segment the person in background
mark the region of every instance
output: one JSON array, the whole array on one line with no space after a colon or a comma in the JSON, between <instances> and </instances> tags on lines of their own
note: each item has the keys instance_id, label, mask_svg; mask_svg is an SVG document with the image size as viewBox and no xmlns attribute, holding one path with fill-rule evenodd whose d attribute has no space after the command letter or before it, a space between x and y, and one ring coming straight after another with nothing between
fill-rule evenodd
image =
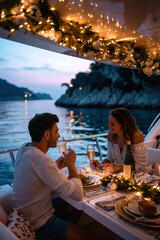
<instances>
[{"instance_id":1,"label":"person in background","mask_svg":"<svg viewBox=\"0 0 160 240\"><path fill-rule=\"evenodd\" d=\"M110 131L108 135L107 154L106 159L103 160L103 164L108 166L109 164L110 168L110 171L113 172L120 170L123 170L123 162L125 157L126 151L126 141L129 140L131 141L132 152L135 160L135 169L136 173L141 171L146 172L146 168L148 163L147 154L147 149L144 142L144 138L142 132L141 132L136 124L136 120L135 119L130 113L130 111L125 108L116 108L111 111L109 118L109 125ZM99 165L99 162L96 160L93 161L93 166L96 167Z\"/></svg>"},{"instance_id":2,"label":"person in background","mask_svg":"<svg viewBox=\"0 0 160 240\"><path fill-rule=\"evenodd\" d=\"M75 167L76 155L74 151L71 148L68 153L64 154L65 157L61 157L54 162L47 154L50 147L54 149L57 145L57 141L60 136L58 132L58 127L56 123L60 121L56 115L49 113L44 113L40 114L36 114L30 121L28 126L30 135L32 139L32 142L22 145L17 154L15 165L14 179L12 201L12 207L19 210L29 219L35 230L36 238L46 240L59 240L63 239L70 240L94 239L94 236L84 229L73 223L68 219L77 220L79 215L76 216L76 210L70 205L69 205L59 197L52 198L52 193L71 198L78 201L82 200L83 196L83 189L81 181ZM68 168L69 174L68 178L61 173L60 169L66 165Z\"/></svg>"}]
</instances>

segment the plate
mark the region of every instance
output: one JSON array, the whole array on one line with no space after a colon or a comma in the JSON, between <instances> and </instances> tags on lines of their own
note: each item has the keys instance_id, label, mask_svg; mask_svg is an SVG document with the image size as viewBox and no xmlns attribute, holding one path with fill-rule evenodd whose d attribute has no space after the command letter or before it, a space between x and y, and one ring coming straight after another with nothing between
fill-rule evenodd
<instances>
[{"instance_id":1,"label":"plate","mask_svg":"<svg viewBox=\"0 0 160 240\"><path fill-rule=\"evenodd\" d=\"M99 184L100 184L99 179L99 177L94 175L89 174L85 174L85 172L83 168L79 167L76 166L76 168L77 172L86 176L89 176L90 177L89 181L85 184L83 184L83 187L88 187L95 186ZM65 176L68 176L69 175L68 168L66 167L60 170Z\"/></svg>"},{"instance_id":2,"label":"plate","mask_svg":"<svg viewBox=\"0 0 160 240\"><path fill-rule=\"evenodd\" d=\"M83 184L83 187L89 187L94 186L100 184L99 179L100 178L94 175L87 174L84 176L89 176L90 177L90 181L85 184Z\"/></svg>"},{"instance_id":3,"label":"plate","mask_svg":"<svg viewBox=\"0 0 160 240\"><path fill-rule=\"evenodd\" d=\"M130 215L123 211L123 207L126 203L126 200L128 199L121 199L117 201L115 205L115 209L118 214L122 217L130 221L139 225L148 226L146 227L160 228L160 225L155 225L148 223L138 222L133 219L135 218L130 216Z\"/></svg>"},{"instance_id":4,"label":"plate","mask_svg":"<svg viewBox=\"0 0 160 240\"><path fill-rule=\"evenodd\" d=\"M86 175L86 174L83 176L88 178L84 183L82 180L83 186L87 186L95 183L95 179L94 176Z\"/></svg>"},{"instance_id":5,"label":"plate","mask_svg":"<svg viewBox=\"0 0 160 240\"><path fill-rule=\"evenodd\" d=\"M145 216L138 208L138 201L140 200L135 199L137 200L132 200L127 203L126 206L127 210L132 213L139 216ZM158 216L160 213L160 207L159 209L156 205L157 210L155 214L154 213L153 218L154 216Z\"/></svg>"}]
</instances>

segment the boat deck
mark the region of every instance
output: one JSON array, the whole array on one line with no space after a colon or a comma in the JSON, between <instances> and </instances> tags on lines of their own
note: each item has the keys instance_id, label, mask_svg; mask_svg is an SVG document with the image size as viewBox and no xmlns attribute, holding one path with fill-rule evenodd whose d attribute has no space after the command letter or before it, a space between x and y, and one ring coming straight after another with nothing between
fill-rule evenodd
<instances>
[{"instance_id":1,"label":"boat deck","mask_svg":"<svg viewBox=\"0 0 160 240\"><path fill-rule=\"evenodd\" d=\"M88 230L88 231L92 232L96 239L97 240L123 240L123 239L108 229L98 222L94 220L94 219L87 215L88 214L83 213L78 223L78 225L82 226L83 228Z\"/></svg>"}]
</instances>

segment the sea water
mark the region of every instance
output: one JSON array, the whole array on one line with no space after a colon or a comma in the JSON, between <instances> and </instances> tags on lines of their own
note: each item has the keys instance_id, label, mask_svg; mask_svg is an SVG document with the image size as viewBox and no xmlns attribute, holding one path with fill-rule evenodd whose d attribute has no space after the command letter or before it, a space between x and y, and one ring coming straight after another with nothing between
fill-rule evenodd
<instances>
[{"instance_id":1,"label":"sea water","mask_svg":"<svg viewBox=\"0 0 160 240\"><path fill-rule=\"evenodd\" d=\"M30 119L37 113L50 112L58 115L59 119L58 127L60 135L66 139L71 138L75 138L82 137L95 134L105 133L109 130L108 127L108 118L110 113L110 109L103 109L93 108L89 109L85 108L68 108L56 107L53 100L42 100L30 101L24 100L26 101L14 101L0 102L0 150L20 147L24 143L30 141L30 137L28 131L28 124ZM84 164L89 162L87 155L87 151L86 147L88 143L95 144L95 159L99 160L99 155L95 143L95 139L90 139L86 140L81 140L68 143L73 148L77 155L76 165ZM131 110L132 115L136 118L138 126L143 133L147 135L147 130L149 126L159 111L158 109L154 110L147 109L149 110L133 109L135 110ZM5 154L0 154L0 185L7 183L11 183L13 180L13 175L14 169L12 165L9 153ZM100 137L99 141L104 158L106 154L107 137ZM58 148L54 148L49 150L48 154L55 160L60 156Z\"/></svg>"}]
</instances>

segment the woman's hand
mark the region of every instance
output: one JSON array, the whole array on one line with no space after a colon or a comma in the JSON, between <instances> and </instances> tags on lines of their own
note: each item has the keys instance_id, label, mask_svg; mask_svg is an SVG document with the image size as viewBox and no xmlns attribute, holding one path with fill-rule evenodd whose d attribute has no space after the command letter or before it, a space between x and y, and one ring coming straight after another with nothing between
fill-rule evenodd
<instances>
[{"instance_id":1,"label":"woman's hand","mask_svg":"<svg viewBox=\"0 0 160 240\"><path fill-rule=\"evenodd\" d=\"M91 162L91 166L94 167L98 167L100 164L101 163L97 160L92 160Z\"/></svg>"},{"instance_id":2,"label":"woman's hand","mask_svg":"<svg viewBox=\"0 0 160 240\"><path fill-rule=\"evenodd\" d=\"M114 172L123 170L123 166L118 166L111 163L104 163L103 165L104 169L106 165L106 167L111 169L108 169L111 171L109 172Z\"/></svg>"}]
</instances>

